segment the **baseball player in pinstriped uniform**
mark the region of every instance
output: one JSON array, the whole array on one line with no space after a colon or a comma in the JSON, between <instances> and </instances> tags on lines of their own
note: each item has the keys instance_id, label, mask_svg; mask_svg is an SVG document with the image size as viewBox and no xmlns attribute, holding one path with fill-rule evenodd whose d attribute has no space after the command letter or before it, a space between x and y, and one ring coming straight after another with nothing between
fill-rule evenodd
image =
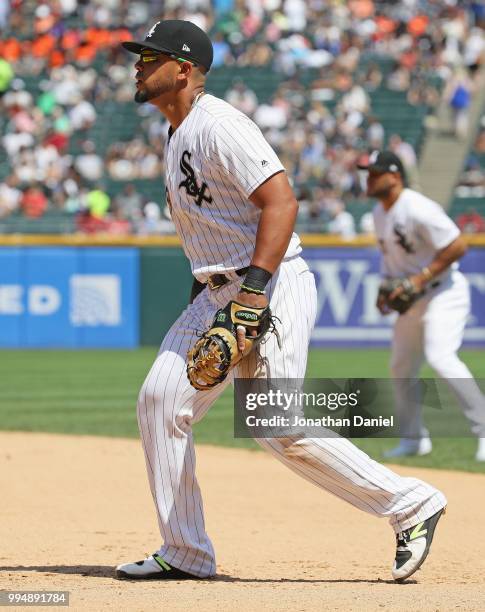
<instances>
[{"instance_id":1,"label":"baseball player in pinstriped uniform","mask_svg":"<svg viewBox=\"0 0 485 612\"><path fill-rule=\"evenodd\" d=\"M280 161L251 120L225 102L204 92L205 76L211 65L213 53L210 40L197 26L182 20L159 21L141 42L126 42L123 47L141 56L136 63L137 77L136 101L153 103L171 123L165 155L167 189L173 220L201 290L169 330L139 394L137 413L151 491L155 502L163 544L157 552L142 561L117 566L117 577L136 579L183 579L212 577L216 572L215 554L205 527L201 494L195 474L195 458L192 425L200 420L231 380L231 376L211 390L199 391L190 385L186 373L187 351L194 345L199 330L207 329L217 311L233 299L252 308L270 305L273 313L280 319L281 349L272 333L230 373L237 377L304 378L309 340L316 314L316 290L313 276L300 256L299 238L293 231L298 206ZM256 442L305 479L376 517L387 517L397 536L396 559L392 573L398 581L412 574L425 560L437 522L446 504L444 494L419 479L401 477L374 461L344 438L290 440L260 438ZM244 342L244 329L237 338L241 347Z\"/></svg>"},{"instance_id":2,"label":"baseball player in pinstriped uniform","mask_svg":"<svg viewBox=\"0 0 485 612\"><path fill-rule=\"evenodd\" d=\"M392 346L391 372L395 382L396 407L403 436L398 446L386 453L387 457L428 454L432 449L429 433L422 421L422 408L419 396L409 396L418 393L419 386L410 382L418 377L422 364L425 359L438 375L449 383L471 425L472 431L478 438L477 461L485 461L485 399L467 366L459 358L457 353L462 343L464 331L470 311L470 291L468 281L458 269L458 260L466 253L466 246L458 227L446 214L440 205L419 193L405 187L405 172L401 161L393 152L372 152L369 163L359 166L368 170L368 195L379 200L373 211L377 238L382 252L382 273L384 277L409 277L418 292L426 291L395 323ZM386 315L389 311L382 301L378 301L377 307Z\"/></svg>"}]
</instances>

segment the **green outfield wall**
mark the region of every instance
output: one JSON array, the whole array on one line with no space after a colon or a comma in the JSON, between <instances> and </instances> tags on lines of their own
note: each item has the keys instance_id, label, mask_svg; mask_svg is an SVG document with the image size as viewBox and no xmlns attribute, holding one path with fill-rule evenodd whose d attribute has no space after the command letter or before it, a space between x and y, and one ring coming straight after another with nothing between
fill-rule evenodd
<instances>
[{"instance_id":1,"label":"green outfield wall","mask_svg":"<svg viewBox=\"0 0 485 612\"><path fill-rule=\"evenodd\" d=\"M140 250L140 345L158 345L168 329L188 303L192 282L192 277L188 261L181 248L171 247L162 248L158 247L148 247Z\"/></svg>"}]
</instances>

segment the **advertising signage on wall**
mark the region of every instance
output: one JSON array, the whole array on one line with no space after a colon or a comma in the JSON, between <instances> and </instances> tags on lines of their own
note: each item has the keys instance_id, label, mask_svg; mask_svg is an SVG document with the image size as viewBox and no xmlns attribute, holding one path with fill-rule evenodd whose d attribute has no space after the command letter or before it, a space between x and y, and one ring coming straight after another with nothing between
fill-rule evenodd
<instances>
[{"instance_id":1,"label":"advertising signage on wall","mask_svg":"<svg viewBox=\"0 0 485 612\"><path fill-rule=\"evenodd\" d=\"M186 258L180 248L92 247L9 247L0 247L0 347L132 348L141 344L159 345L166 331L187 303L191 281ZM382 317L374 305L380 279L379 268L380 255L374 247L319 247L306 249L303 254L316 278L318 290L318 312L312 340L313 346L388 346L392 336L393 317ZM468 279L471 287L472 311L465 333L465 345L469 347L485 347L485 248L470 248L459 266Z\"/></svg>"},{"instance_id":2,"label":"advertising signage on wall","mask_svg":"<svg viewBox=\"0 0 485 612\"><path fill-rule=\"evenodd\" d=\"M375 306L377 291L380 280L379 267L380 257L376 248L348 248L310 248L305 250L304 256L316 278L318 293L318 307L317 318L312 340L313 346L327 346L388 345L392 336L393 316L381 316ZM468 279L471 288L472 310L465 333L465 346L485 346L485 249L469 249L469 251L461 262L460 269Z\"/></svg>"},{"instance_id":3,"label":"advertising signage on wall","mask_svg":"<svg viewBox=\"0 0 485 612\"><path fill-rule=\"evenodd\" d=\"M138 250L133 248L101 248L49 247L0 248L0 347L136 347L139 341L139 281Z\"/></svg>"}]
</instances>

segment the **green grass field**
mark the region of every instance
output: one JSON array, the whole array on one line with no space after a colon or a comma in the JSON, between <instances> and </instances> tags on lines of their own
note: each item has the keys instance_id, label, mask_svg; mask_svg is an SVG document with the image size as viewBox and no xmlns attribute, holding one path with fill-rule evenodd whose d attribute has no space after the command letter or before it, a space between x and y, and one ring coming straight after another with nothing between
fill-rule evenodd
<instances>
[{"instance_id":1,"label":"green grass field","mask_svg":"<svg viewBox=\"0 0 485 612\"><path fill-rule=\"evenodd\" d=\"M0 351L0 430L37 431L127 437L138 437L135 411L135 406L138 390L156 353L155 348L144 348L133 351ZM315 378L344 378L387 377L388 350L356 350L311 350L307 376ZM484 472L485 465L476 463L473 459L476 443L474 438L436 438L434 442L434 452L428 457L402 459L401 464ZM231 391L226 391L203 420L195 428L196 442L258 449L253 440L233 439L233 407ZM462 356L477 378L485 378L485 360L479 351L463 351ZM358 445L375 458L379 458L382 450L395 444L396 440L376 439L357 440ZM432 376L431 370L423 370L423 376Z\"/></svg>"}]
</instances>

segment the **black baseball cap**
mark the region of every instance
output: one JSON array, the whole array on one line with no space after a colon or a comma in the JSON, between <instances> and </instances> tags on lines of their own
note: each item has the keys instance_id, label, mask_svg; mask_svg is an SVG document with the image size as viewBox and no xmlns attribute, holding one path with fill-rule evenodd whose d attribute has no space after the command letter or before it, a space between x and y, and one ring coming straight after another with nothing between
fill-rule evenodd
<instances>
[{"instance_id":1,"label":"black baseball cap","mask_svg":"<svg viewBox=\"0 0 485 612\"><path fill-rule=\"evenodd\" d=\"M372 152L369 156L367 163L361 163L357 164L357 168L364 170L371 170L382 173L388 172L399 173L405 181L406 175L401 159L397 155L390 151L376 151L378 150Z\"/></svg>"},{"instance_id":2,"label":"black baseball cap","mask_svg":"<svg viewBox=\"0 0 485 612\"><path fill-rule=\"evenodd\" d=\"M122 46L127 50L133 53L140 54L142 50L149 49L182 58L204 67L209 71L213 60L213 47L210 39L204 31L190 21L180 20L163 20L156 23L147 33L143 41L130 41L122 42Z\"/></svg>"}]
</instances>

